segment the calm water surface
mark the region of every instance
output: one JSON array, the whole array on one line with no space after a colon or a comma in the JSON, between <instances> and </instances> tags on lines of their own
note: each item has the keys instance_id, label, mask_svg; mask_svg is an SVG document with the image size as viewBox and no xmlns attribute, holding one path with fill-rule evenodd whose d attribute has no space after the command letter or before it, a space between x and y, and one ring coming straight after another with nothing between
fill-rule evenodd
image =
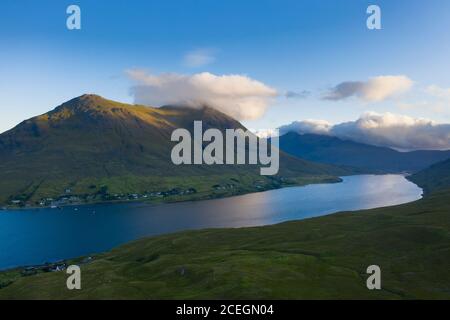
<instances>
[{"instance_id":1,"label":"calm water surface","mask_svg":"<svg viewBox=\"0 0 450 320\"><path fill-rule=\"evenodd\" d=\"M190 229L197 229L211 227L239 227L265 225L323 215L340 211L364 209L393 205L414 201L421 197L422 190L401 175L360 175L343 178L343 183L313 185L280 189L222 199L159 205L149 205L136 203L86 206L68 207L61 209L35 209L16 211L0 211L0 269L26 265L38 264L105 251L125 242L143 237Z\"/></svg>"}]
</instances>

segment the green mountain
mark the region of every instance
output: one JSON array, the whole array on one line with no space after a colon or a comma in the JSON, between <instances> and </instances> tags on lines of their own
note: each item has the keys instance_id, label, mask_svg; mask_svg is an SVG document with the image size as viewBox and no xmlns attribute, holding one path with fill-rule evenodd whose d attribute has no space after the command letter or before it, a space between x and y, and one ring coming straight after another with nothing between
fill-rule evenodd
<instances>
[{"instance_id":1,"label":"green mountain","mask_svg":"<svg viewBox=\"0 0 450 320\"><path fill-rule=\"evenodd\" d=\"M136 197L159 192L176 196L178 200L195 197L205 197L240 193L276 187L285 182L284 178L292 178L292 183L304 183L318 181L347 173L344 169L304 161L282 153L280 157L280 172L278 177L263 177L259 175L259 166L231 165L173 165L170 158L171 150L175 143L170 141L171 132L177 128L185 128L192 131L194 120L202 120L204 129L211 127L223 130L227 128L244 128L239 122L214 109L206 107L198 108L165 107L159 108L125 104L108 100L96 95L84 95L64 103L48 113L26 120L14 128L0 135L0 203L33 204L52 201L87 200L91 201L108 200L122 200L131 196Z\"/></svg>"},{"instance_id":2,"label":"green mountain","mask_svg":"<svg viewBox=\"0 0 450 320\"><path fill-rule=\"evenodd\" d=\"M406 152L401 152L388 148L375 146L351 141L329 136L310 134L301 135L294 132L290 132L280 137L280 149L292 155L312 161L336 165L343 165L357 168L371 172L415 172L428 167L433 164L450 158L450 150L446 151L429 151L425 150Z\"/></svg>"},{"instance_id":3,"label":"green mountain","mask_svg":"<svg viewBox=\"0 0 450 320\"><path fill-rule=\"evenodd\" d=\"M450 159L409 177L430 192L423 199L403 205L342 213L262 227L189 231L134 241L103 254L96 255L91 259L77 258L66 262L70 264L80 264L83 271L82 290L65 290L67 273L40 271L32 275L26 267L0 272L0 299L450 299L450 200ZM374 264L380 266L382 273L382 290L368 290L366 286L367 267Z\"/></svg>"},{"instance_id":4,"label":"green mountain","mask_svg":"<svg viewBox=\"0 0 450 320\"><path fill-rule=\"evenodd\" d=\"M424 189L425 193L428 193L445 190L450 190L450 159L445 161L435 164L428 168L408 177L412 181L420 186Z\"/></svg>"}]
</instances>

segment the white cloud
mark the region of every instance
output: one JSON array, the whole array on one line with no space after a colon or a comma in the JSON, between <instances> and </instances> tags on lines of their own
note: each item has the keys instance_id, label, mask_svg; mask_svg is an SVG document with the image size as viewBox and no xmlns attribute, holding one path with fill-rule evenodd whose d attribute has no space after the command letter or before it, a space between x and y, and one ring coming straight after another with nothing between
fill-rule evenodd
<instances>
[{"instance_id":1,"label":"white cloud","mask_svg":"<svg viewBox=\"0 0 450 320\"><path fill-rule=\"evenodd\" d=\"M450 109L450 88L443 88L439 86L435 85L431 85L421 90L426 94L421 96L414 101L406 102L397 101L397 107L403 110L416 110L428 112L438 113L444 115L446 114L449 115Z\"/></svg>"},{"instance_id":2,"label":"white cloud","mask_svg":"<svg viewBox=\"0 0 450 320\"><path fill-rule=\"evenodd\" d=\"M449 108L449 103L444 101L429 101L423 100L425 101L414 102L410 103L406 102L401 102L397 103L397 107L402 110L407 110L405 111L412 110L424 110L431 111L435 113L439 113L441 114L446 112Z\"/></svg>"},{"instance_id":3,"label":"white cloud","mask_svg":"<svg viewBox=\"0 0 450 320\"><path fill-rule=\"evenodd\" d=\"M332 124L325 120L318 120L308 119L310 120L296 121L288 125L285 125L279 128L281 135L291 131L296 132L302 134L309 134L307 133L313 134L328 135L332 127Z\"/></svg>"},{"instance_id":4,"label":"white cloud","mask_svg":"<svg viewBox=\"0 0 450 320\"><path fill-rule=\"evenodd\" d=\"M210 49L198 49L187 53L184 57L183 61L186 66L194 68L204 66L212 63L215 61L214 50Z\"/></svg>"},{"instance_id":5,"label":"white cloud","mask_svg":"<svg viewBox=\"0 0 450 320\"><path fill-rule=\"evenodd\" d=\"M440 124L427 119L417 118L389 113L380 114L373 112L367 112L355 121L347 122L334 125L322 120L313 120L294 122L292 124L280 127L280 134L292 131L303 134L308 133L323 134L337 137L348 140L375 145L388 147L401 150L413 150L428 149L445 150L450 149L450 124Z\"/></svg>"},{"instance_id":6,"label":"white cloud","mask_svg":"<svg viewBox=\"0 0 450 320\"><path fill-rule=\"evenodd\" d=\"M398 76L380 76L372 78L367 81L349 81L340 83L325 94L323 98L326 100L342 100L354 96L366 101L371 102L383 101L384 100L393 97L410 89L413 85L413 81L407 77L402 75Z\"/></svg>"},{"instance_id":7,"label":"white cloud","mask_svg":"<svg viewBox=\"0 0 450 320\"><path fill-rule=\"evenodd\" d=\"M209 106L239 120L247 120L256 119L262 116L268 107L270 102L273 97L277 96L277 91L263 83L242 75L223 75L219 76L206 72L191 75L171 74L152 75L140 70L131 70L127 72L130 78L135 81L135 85L131 89L131 93L134 97L135 103L147 105L183 105L193 107Z\"/></svg>"},{"instance_id":8,"label":"white cloud","mask_svg":"<svg viewBox=\"0 0 450 320\"><path fill-rule=\"evenodd\" d=\"M250 128L249 130L254 133L254 134L260 138L264 138L275 137L279 136L279 132L278 129L254 129Z\"/></svg>"},{"instance_id":9,"label":"white cloud","mask_svg":"<svg viewBox=\"0 0 450 320\"><path fill-rule=\"evenodd\" d=\"M435 97L440 98L446 99L450 99L450 88L442 88L436 85L429 85L425 90L427 93Z\"/></svg>"}]
</instances>

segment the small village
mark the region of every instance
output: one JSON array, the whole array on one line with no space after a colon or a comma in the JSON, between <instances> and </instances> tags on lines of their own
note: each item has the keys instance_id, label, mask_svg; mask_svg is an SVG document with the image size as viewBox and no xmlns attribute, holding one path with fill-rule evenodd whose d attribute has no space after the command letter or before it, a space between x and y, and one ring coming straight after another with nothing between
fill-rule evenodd
<instances>
[{"instance_id":1,"label":"small village","mask_svg":"<svg viewBox=\"0 0 450 320\"><path fill-rule=\"evenodd\" d=\"M21 275L24 276L29 276L34 275L38 273L45 272L58 272L67 270L68 264L65 260L60 260L62 261L51 262L47 262L43 264L39 265L35 265L26 267L22 270L21 271ZM79 262L78 263L79 265L86 264L92 261L93 257L89 256L85 258L84 258Z\"/></svg>"},{"instance_id":2,"label":"small village","mask_svg":"<svg viewBox=\"0 0 450 320\"><path fill-rule=\"evenodd\" d=\"M107 188L105 188L96 193L77 195L72 193L72 189L66 189L63 194L58 197L49 197L43 198L33 203L24 199L18 199L16 198L9 201L9 205L12 207L29 207L58 208L64 206L90 203L95 202L131 201L135 200L139 200L143 201L151 199L163 198L173 196L182 196L191 195L197 193L196 188L181 189L183 188L173 188L168 190L139 193L117 193L111 194L107 192ZM1 209L6 210L6 206Z\"/></svg>"},{"instance_id":3,"label":"small village","mask_svg":"<svg viewBox=\"0 0 450 320\"><path fill-rule=\"evenodd\" d=\"M180 197L192 195L198 192L196 188L183 188L177 187L166 190L156 191L146 191L142 193L110 193L107 186L102 186L95 192L91 193L77 194L71 188L67 188L62 191L62 194L56 197L47 197L34 201L29 200L30 195L24 195L12 197L8 202L8 205L0 208L0 210L6 210L10 208L59 208L70 205L80 205L89 203L112 202L145 201L152 201L172 197ZM262 191L277 188L284 184L289 184L289 181L282 177L270 177L270 184L263 180L257 180L252 183L252 187L256 191ZM231 179L233 183L214 184L211 188L215 194L239 194L240 187L236 179ZM91 185L89 189L96 189L96 185Z\"/></svg>"}]
</instances>

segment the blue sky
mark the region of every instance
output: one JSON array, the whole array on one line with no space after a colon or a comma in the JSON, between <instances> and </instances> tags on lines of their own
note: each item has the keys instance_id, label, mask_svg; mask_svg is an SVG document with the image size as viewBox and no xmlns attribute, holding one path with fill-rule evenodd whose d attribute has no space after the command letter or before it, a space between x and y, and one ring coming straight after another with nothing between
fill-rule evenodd
<instances>
[{"instance_id":1,"label":"blue sky","mask_svg":"<svg viewBox=\"0 0 450 320\"><path fill-rule=\"evenodd\" d=\"M123 1L90 0L82 1L37 1L3 0L0 9L0 89L1 105L0 132L7 130L24 119L46 112L64 101L84 93L96 93L114 100L133 102L134 98L130 93L131 82L125 71L132 69L143 69L155 75L168 72L186 75L207 72L217 75L239 74L247 76L277 90L280 96L273 99L262 117L244 122L251 128L274 128L295 120L312 119L324 119L332 123L354 120L366 111L388 112L426 118L445 123L450 122L449 100L450 76L450 1L442 0L418 1L413 0L365 1L361 0L285 1L248 0ZM355 81L367 81L375 76L402 75L412 80L414 85L402 95L380 101L369 101L355 97L334 101L322 99L324 93L342 82ZM82 30L69 31L66 27L66 7L71 4L79 5L82 12ZM368 4L378 4L382 11L382 30L367 30L366 24ZM210 56L208 63L195 65L187 63L186 56L200 52ZM300 92L309 91L308 97L287 99L282 94L288 91Z\"/></svg>"}]
</instances>

